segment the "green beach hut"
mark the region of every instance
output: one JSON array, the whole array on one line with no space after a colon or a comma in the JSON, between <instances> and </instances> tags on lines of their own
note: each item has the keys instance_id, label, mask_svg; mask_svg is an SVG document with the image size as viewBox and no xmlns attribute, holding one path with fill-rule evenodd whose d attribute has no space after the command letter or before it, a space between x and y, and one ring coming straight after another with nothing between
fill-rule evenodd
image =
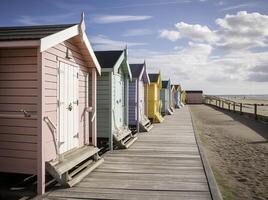
<instances>
[{"instance_id":1,"label":"green beach hut","mask_svg":"<svg viewBox=\"0 0 268 200\"><path fill-rule=\"evenodd\" d=\"M112 51L96 51L95 54L101 67L101 72L102 76L98 77L97 82L97 120L99 120L97 123L98 141L99 141L98 145L103 148L103 147L107 148L111 150L114 146L117 148L128 148L137 138L133 136L131 131L128 127L128 111L129 107L128 102L129 81L132 79L132 75L130 69L127 59L127 49L122 50Z\"/></svg>"}]
</instances>

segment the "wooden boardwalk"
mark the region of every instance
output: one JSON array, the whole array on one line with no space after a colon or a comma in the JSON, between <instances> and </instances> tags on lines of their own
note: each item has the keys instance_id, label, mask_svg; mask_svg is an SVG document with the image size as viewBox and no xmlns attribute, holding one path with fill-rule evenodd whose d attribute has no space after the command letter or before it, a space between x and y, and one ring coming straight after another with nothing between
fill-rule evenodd
<instances>
[{"instance_id":1,"label":"wooden boardwalk","mask_svg":"<svg viewBox=\"0 0 268 200\"><path fill-rule=\"evenodd\" d=\"M46 194L45 199L135 199L139 200L146 199L180 199L195 200L211 199L208 184L194 135L193 126L188 108L187 106L182 109L175 111L174 115L165 117L165 121L160 124L155 124L153 129L148 133L141 133L137 141L130 149L124 150L115 150L106 154L104 157L105 161L101 166L73 188L61 189L57 189Z\"/></svg>"}]
</instances>

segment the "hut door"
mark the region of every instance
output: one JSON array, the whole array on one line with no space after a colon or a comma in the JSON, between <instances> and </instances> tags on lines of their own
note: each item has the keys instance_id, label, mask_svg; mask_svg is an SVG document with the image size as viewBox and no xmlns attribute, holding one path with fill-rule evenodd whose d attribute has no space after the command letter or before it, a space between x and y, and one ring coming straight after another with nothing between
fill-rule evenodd
<instances>
[{"instance_id":1,"label":"hut door","mask_svg":"<svg viewBox=\"0 0 268 200\"><path fill-rule=\"evenodd\" d=\"M144 101L145 103L144 98L144 85L143 81L140 81L139 88L139 104L140 108L139 109L140 121L143 120L145 111L144 109L145 109Z\"/></svg>"},{"instance_id":2,"label":"hut door","mask_svg":"<svg viewBox=\"0 0 268 200\"><path fill-rule=\"evenodd\" d=\"M59 146L60 153L62 153L72 149L78 146L79 142L78 134L79 130L78 124L79 120L78 97L78 68L68 64L60 62L59 71L59 100L58 104L59 108L59 128L58 132Z\"/></svg>"},{"instance_id":3,"label":"hut door","mask_svg":"<svg viewBox=\"0 0 268 200\"><path fill-rule=\"evenodd\" d=\"M123 76L119 75L116 75L115 78L116 94L115 99L116 97L115 107L115 111L116 117L115 122L116 120L116 125L119 129L119 127L123 127L124 123L124 100L125 102L124 95L124 81Z\"/></svg>"}]
</instances>

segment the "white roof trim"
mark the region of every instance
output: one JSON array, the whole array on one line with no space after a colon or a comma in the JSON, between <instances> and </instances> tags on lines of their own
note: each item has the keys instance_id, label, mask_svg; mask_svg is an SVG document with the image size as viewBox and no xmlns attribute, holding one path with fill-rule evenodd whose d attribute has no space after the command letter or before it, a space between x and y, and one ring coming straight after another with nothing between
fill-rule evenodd
<instances>
[{"instance_id":1,"label":"white roof trim","mask_svg":"<svg viewBox=\"0 0 268 200\"><path fill-rule=\"evenodd\" d=\"M56 45L73 37L78 35L79 33L79 25L75 25L71 27L64 30L60 31L56 33L45 37L41 39L40 50L42 52Z\"/></svg>"},{"instance_id":2,"label":"white roof trim","mask_svg":"<svg viewBox=\"0 0 268 200\"><path fill-rule=\"evenodd\" d=\"M80 24L75 25L71 27L48 36L41 39L40 46L40 51L42 52L54 46L71 38L75 36L80 35L81 37L82 43L85 45L88 52L92 59L99 74L100 76L101 72L101 68L99 63L96 57L92 48L85 32L86 27L85 26L84 18L84 14L82 13L81 21Z\"/></svg>"},{"instance_id":3,"label":"white roof trim","mask_svg":"<svg viewBox=\"0 0 268 200\"><path fill-rule=\"evenodd\" d=\"M122 52L119 58L116 62L114 66L112 67L114 72L117 72L119 67L120 67L122 62L123 62L124 58L124 52Z\"/></svg>"},{"instance_id":4,"label":"white roof trim","mask_svg":"<svg viewBox=\"0 0 268 200\"><path fill-rule=\"evenodd\" d=\"M86 34L84 33L86 32L82 32L82 38L86 47L87 47L88 52L90 55L92 59L99 74L101 74L101 68L99 63L93 50L88 39Z\"/></svg>"},{"instance_id":5,"label":"white roof trim","mask_svg":"<svg viewBox=\"0 0 268 200\"><path fill-rule=\"evenodd\" d=\"M132 81L132 75L129 64L127 58L126 61L127 66L128 70L129 76L130 81Z\"/></svg>"}]
</instances>

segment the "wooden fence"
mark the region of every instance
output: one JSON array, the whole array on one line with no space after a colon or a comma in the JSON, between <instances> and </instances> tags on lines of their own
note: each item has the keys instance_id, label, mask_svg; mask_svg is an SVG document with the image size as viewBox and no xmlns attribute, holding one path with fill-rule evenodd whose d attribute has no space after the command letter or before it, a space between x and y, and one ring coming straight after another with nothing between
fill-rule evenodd
<instances>
[{"instance_id":1,"label":"wooden fence","mask_svg":"<svg viewBox=\"0 0 268 200\"><path fill-rule=\"evenodd\" d=\"M255 120L257 120L268 121L268 104L248 103L244 103L238 102L228 99L227 99L217 96L204 95L203 98L203 103L215 106L219 108L231 111L238 113L242 115L245 114L251 116L253 116Z\"/></svg>"}]
</instances>

